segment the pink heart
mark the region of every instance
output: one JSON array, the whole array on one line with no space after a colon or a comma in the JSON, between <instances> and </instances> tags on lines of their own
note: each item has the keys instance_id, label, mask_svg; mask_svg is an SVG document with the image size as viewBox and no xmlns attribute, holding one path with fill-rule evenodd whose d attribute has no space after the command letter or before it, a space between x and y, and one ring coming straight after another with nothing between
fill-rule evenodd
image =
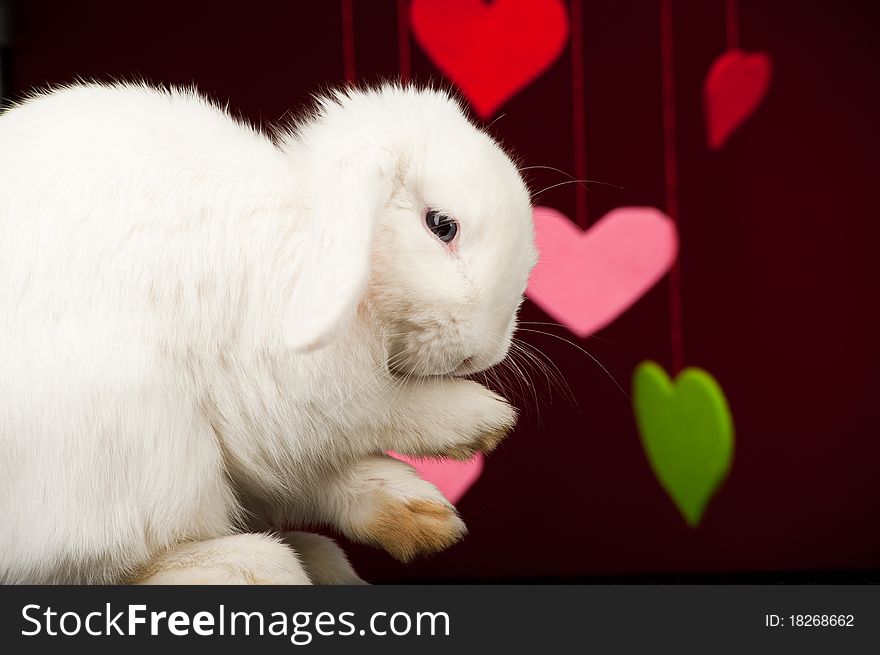
<instances>
[{"instance_id":1,"label":"pink heart","mask_svg":"<svg viewBox=\"0 0 880 655\"><path fill-rule=\"evenodd\" d=\"M421 476L438 487L448 500L454 504L458 502L479 477L483 468L483 456L478 454L469 460L463 462L454 460L414 459L391 452L389 454L413 466Z\"/></svg>"},{"instance_id":2,"label":"pink heart","mask_svg":"<svg viewBox=\"0 0 880 655\"><path fill-rule=\"evenodd\" d=\"M582 231L560 212L546 207L537 207L533 210L540 260L529 280L527 295L549 315L583 338L605 327L633 304L665 274L677 256L677 238L675 226L671 219L657 209L645 207L628 207L615 209L604 216L586 231Z\"/></svg>"},{"instance_id":3,"label":"pink heart","mask_svg":"<svg viewBox=\"0 0 880 655\"><path fill-rule=\"evenodd\" d=\"M772 63L768 55L761 53L748 54L738 49L732 49L721 55L712 65L704 83L704 99L708 145L711 150L718 150L723 147L729 137L758 107L769 89L772 73Z\"/></svg>"}]
</instances>

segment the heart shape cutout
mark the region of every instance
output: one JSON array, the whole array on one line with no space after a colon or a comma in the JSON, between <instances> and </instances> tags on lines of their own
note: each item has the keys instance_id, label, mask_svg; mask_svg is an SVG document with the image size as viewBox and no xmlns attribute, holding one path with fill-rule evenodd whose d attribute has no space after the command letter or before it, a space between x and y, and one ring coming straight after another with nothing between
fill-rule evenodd
<instances>
[{"instance_id":1,"label":"heart shape cutout","mask_svg":"<svg viewBox=\"0 0 880 655\"><path fill-rule=\"evenodd\" d=\"M429 481L437 487L451 503L456 504L477 480L482 472L484 464L484 458L482 454L478 454L468 460L463 461L444 459L413 458L390 452L388 454L413 466L423 478Z\"/></svg>"},{"instance_id":2,"label":"heart shape cutout","mask_svg":"<svg viewBox=\"0 0 880 655\"><path fill-rule=\"evenodd\" d=\"M656 362L646 361L637 366L633 380L633 397L636 419L643 446L654 473L689 525L697 527L708 503L731 469L734 446L733 423L726 398L719 384L707 371L690 367L681 372L673 382Z\"/></svg>"},{"instance_id":3,"label":"heart shape cutout","mask_svg":"<svg viewBox=\"0 0 880 655\"><path fill-rule=\"evenodd\" d=\"M540 259L529 280L527 295L549 315L583 339L609 324L635 302L661 278L674 262L677 254L677 238L675 226L671 219L657 209L645 207L628 207L612 210L586 231L581 230L560 212L546 207L536 207L533 212Z\"/></svg>"},{"instance_id":4,"label":"heart shape cutout","mask_svg":"<svg viewBox=\"0 0 880 655\"><path fill-rule=\"evenodd\" d=\"M412 0L410 11L410 20L414 37L432 61L465 95L478 115L484 119L490 117L502 104L546 70L561 54L568 36L568 21L566 8L560 0L498 0L488 3L483 0Z\"/></svg>"},{"instance_id":5,"label":"heart shape cutout","mask_svg":"<svg viewBox=\"0 0 880 655\"><path fill-rule=\"evenodd\" d=\"M708 147L713 150L719 150L724 146L730 136L758 107L768 91L772 75L772 63L770 57L763 53L747 53L738 49L732 49L722 54L711 66L704 83L704 101Z\"/></svg>"}]
</instances>

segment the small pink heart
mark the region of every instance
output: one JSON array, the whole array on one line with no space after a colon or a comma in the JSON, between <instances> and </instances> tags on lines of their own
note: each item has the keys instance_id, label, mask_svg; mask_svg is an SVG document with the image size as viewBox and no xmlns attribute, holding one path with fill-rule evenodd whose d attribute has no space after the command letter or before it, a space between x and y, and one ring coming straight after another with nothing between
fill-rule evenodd
<instances>
[{"instance_id":1,"label":"small pink heart","mask_svg":"<svg viewBox=\"0 0 880 655\"><path fill-rule=\"evenodd\" d=\"M675 226L671 219L657 209L645 207L628 207L612 210L586 231L581 230L560 212L546 207L536 207L533 211L540 259L529 280L527 296L548 314L581 338L588 336L609 324L633 304L662 277L671 266L677 256L677 238Z\"/></svg>"},{"instance_id":2,"label":"small pink heart","mask_svg":"<svg viewBox=\"0 0 880 655\"><path fill-rule=\"evenodd\" d=\"M416 459L390 452L388 454L413 466L423 478L433 483L446 497L453 504L457 503L480 476L483 468L483 457L480 453L467 461L427 459Z\"/></svg>"},{"instance_id":3,"label":"small pink heart","mask_svg":"<svg viewBox=\"0 0 880 655\"><path fill-rule=\"evenodd\" d=\"M747 53L738 49L732 49L722 54L712 65L707 75L704 85L704 100L708 147L713 150L721 149L729 137L758 107L769 89L772 73L772 63L770 57L763 53Z\"/></svg>"}]
</instances>

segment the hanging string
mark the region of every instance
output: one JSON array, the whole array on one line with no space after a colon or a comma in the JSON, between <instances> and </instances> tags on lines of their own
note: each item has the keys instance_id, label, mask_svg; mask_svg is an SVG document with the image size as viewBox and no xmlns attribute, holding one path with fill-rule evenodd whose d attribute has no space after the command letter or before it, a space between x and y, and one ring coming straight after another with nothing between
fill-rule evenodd
<instances>
[{"instance_id":1,"label":"hanging string","mask_svg":"<svg viewBox=\"0 0 880 655\"><path fill-rule=\"evenodd\" d=\"M728 50L739 48L739 23L737 3L736 0L726 0L725 6L726 12L725 22L726 28L726 37Z\"/></svg>"},{"instance_id":2,"label":"hanging string","mask_svg":"<svg viewBox=\"0 0 880 655\"><path fill-rule=\"evenodd\" d=\"M581 180L586 179L585 93L584 76L582 19L583 15L581 0L571 0L570 7L570 35L572 84L572 116L574 159L574 172L575 178ZM582 184L573 185L575 192L575 220L577 225L584 229L588 227L587 202L587 190Z\"/></svg>"},{"instance_id":3,"label":"hanging string","mask_svg":"<svg viewBox=\"0 0 880 655\"><path fill-rule=\"evenodd\" d=\"M405 82L409 81L411 74L410 39L410 34L408 8L408 0L397 0L397 29L399 60L399 74L402 81Z\"/></svg>"},{"instance_id":4,"label":"hanging string","mask_svg":"<svg viewBox=\"0 0 880 655\"><path fill-rule=\"evenodd\" d=\"M341 4L342 24L342 37L343 55L344 77L347 82L352 83L356 80L354 48L354 31L353 8L353 0L342 0Z\"/></svg>"},{"instance_id":5,"label":"hanging string","mask_svg":"<svg viewBox=\"0 0 880 655\"><path fill-rule=\"evenodd\" d=\"M675 225L679 234L679 211L677 169L674 67L673 50L673 29L672 0L660 0L662 91L664 146L664 169L666 204L666 212ZM671 353L673 375L677 373L684 367L684 351L680 257L677 257L669 272L670 306Z\"/></svg>"}]
</instances>

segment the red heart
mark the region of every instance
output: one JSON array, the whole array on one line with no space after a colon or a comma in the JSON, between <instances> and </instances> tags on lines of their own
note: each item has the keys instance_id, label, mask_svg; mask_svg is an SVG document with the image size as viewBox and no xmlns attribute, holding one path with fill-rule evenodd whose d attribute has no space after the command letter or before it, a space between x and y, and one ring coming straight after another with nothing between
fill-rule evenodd
<instances>
[{"instance_id":1,"label":"red heart","mask_svg":"<svg viewBox=\"0 0 880 655\"><path fill-rule=\"evenodd\" d=\"M488 118L505 102L549 67L562 51L568 35L567 11L561 0L496 0L489 5L483 0L412 0L410 19L415 38L438 68L459 87L481 118Z\"/></svg>"},{"instance_id":2,"label":"red heart","mask_svg":"<svg viewBox=\"0 0 880 655\"><path fill-rule=\"evenodd\" d=\"M704 97L708 145L710 149L715 150L722 148L733 131L754 112L768 91L772 73L772 63L768 55L761 53L748 54L738 49L732 49L721 55L713 64L706 78L704 86Z\"/></svg>"},{"instance_id":3,"label":"red heart","mask_svg":"<svg viewBox=\"0 0 880 655\"><path fill-rule=\"evenodd\" d=\"M536 207L533 211L540 259L529 280L527 292L529 298L555 319L582 338L592 334L610 323L632 305L658 281L674 262L677 254L677 236L674 223L659 210L647 207L626 207L612 210L586 231L582 231L560 212L546 207Z\"/></svg>"}]
</instances>

